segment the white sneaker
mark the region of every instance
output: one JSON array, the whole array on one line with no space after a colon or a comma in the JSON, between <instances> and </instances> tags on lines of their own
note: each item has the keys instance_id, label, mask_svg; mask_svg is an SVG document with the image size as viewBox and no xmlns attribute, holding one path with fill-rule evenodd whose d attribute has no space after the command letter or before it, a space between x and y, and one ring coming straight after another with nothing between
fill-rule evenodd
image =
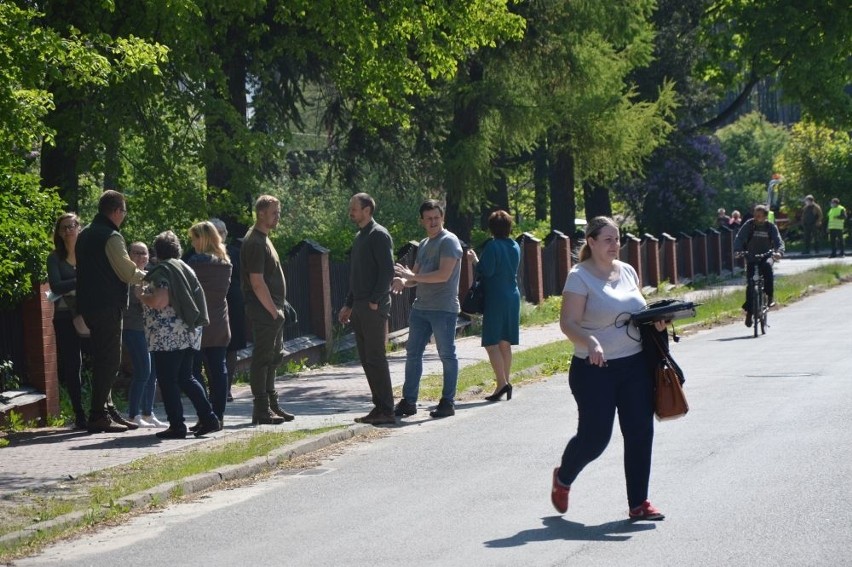
<instances>
[{"instance_id":1,"label":"white sneaker","mask_svg":"<svg viewBox=\"0 0 852 567\"><path fill-rule=\"evenodd\" d=\"M143 428L152 428L156 426L148 421L141 415L136 415L132 420L138 427Z\"/></svg>"},{"instance_id":2,"label":"white sneaker","mask_svg":"<svg viewBox=\"0 0 852 567\"><path fill-rule=\"evenodd\" d=\"M156 416L152 414L152 415L148 416L144 416L151 425L151 427L162 428L167 427L167 424L159 420Z\"/></svg>"}]
</instances>

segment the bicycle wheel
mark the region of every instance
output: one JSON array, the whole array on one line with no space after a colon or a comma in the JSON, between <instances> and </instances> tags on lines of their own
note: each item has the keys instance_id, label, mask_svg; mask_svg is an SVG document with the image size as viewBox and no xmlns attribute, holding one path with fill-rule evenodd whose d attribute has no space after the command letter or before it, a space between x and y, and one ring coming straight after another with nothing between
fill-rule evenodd
<instances>
[{"instance_id":1,"label":"bicycle wheel","mask_svg":"<svg viewBox=\"0 0 852 567\"><path fill-rule=\"evenodd\" d=\"M768 297L764 292L762 295L762 307L760 320L761 334L766 334L766 328L768 325L768 313L769 309L768 304Z\"/></svg>"},{"instance_id":2,"label":"bicycle wheel","mask_svg":"<svg viewBox=\"0 0 852 567\"><path fill-rule=\"evenodd\" d=\"M753 326L753 335L756 339L758 336L760 320L762 311L761 306L761 298L763 294L762 287L758 282L753 285L752 293L751 310Z\"/></svg>"}]
</instances>

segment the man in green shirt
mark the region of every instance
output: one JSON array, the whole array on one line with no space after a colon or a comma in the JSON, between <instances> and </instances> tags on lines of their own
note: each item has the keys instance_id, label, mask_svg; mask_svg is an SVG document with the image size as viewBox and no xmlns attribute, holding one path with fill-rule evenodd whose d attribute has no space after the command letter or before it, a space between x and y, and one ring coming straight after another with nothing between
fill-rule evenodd
<instances>
[{"instance_id":1,"label":"man in green shirt","mask_svg":"<svg viewBox=\"0 0 852 567\"><path fill-rule=\"evenodd\" d=\"M252 424L277 424L293 420L294 416L280 408L275 384L276 370L283 360L283 332L285 317L286 282L277 252L268 237L268 233L276 227L280 220L280 201L273 196L261 195L255 203L256 221L246 234L241 251L240 275L245 304L246 316L253 323L254 343L250 367L250 385L254 400Z\"/></svg>"}]
</instances>

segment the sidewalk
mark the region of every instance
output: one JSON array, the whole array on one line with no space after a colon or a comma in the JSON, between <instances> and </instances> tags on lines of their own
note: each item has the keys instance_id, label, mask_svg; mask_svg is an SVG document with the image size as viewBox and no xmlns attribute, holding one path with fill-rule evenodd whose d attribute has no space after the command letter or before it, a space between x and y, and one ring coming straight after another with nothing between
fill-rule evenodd
<instances>
[{"instance_id":1,"label":"sidewalk","mask_svg":"<svg viewBox=\"0 0 852 567\"><path fill-rule=\"evenodd\" d=\"M251 426L251 396L248 386L235 387L234 391L235 401L227 405L224 430L210 435L206 439L160 440L154 436L155 429L144 429L118 434L93 434L65 429L38 430L0 451L0 498L17 491L38 489L91 472L127 463L146 456L202 445L211 441L248 435L259 429L281 431L316 428L334 425L354 425L353 419L368 412L372 407L368 384L359 363L324 367L304 372L295 377L279 378L277 385L282 405L297 416L293 422L277 426ZM564 339L557 322L546 325L522 328L518 351ZM480 336L458 339L457 347L460 369L487 359L486 351L480 346ZM793 257L776 264L776 273L781 276L801 272L832 261L852 262L852 258L829 259L812 257L797 259ZM404 377L405 352L401 350L389 355L391 375L394 386L402 385ZM736 292L743 289L742 276L696 293L696 299L709 294ZM441 365L433 344L427 348L424 363L424 374L441 373ZM419 404L419 413L406 419L407 423L429 420L427 404ZM184 402L190 424L194 422L190 403ZM155 413L164 420L162 405L155 407Z\"/></svg>"}]
</instances>

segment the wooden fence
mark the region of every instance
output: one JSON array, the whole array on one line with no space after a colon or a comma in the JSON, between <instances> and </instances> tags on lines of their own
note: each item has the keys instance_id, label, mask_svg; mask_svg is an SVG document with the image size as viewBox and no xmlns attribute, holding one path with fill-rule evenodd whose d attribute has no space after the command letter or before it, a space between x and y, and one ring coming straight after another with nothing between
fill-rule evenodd
<instances>
[{"instance_id":1,"label":"wooden fence","mask_svg":"<svg viewBox=\"0 0 852 567\"><path fill-rule=\"evenodd\" d=\"M305 240L288 252L283 266L288 286L288 299L299 315L299 322L285 328L289 356L307 359L314 362L326 359L342 339L336 316L348 291L349 262L331 260L328 249L311 240ZM677 286L704 277L732 275L740 267L733 253L733 232L724 228L689 233L635 236L629 233L623 236L620 258L635 267L643 287L658 287L666 282ZM12 360L15 374L23 379L24 384L44 394L35 409L24 412L26 417L53 415L58 411L58 395L55 339L51 322L53 306L45 297L46 285L42 285L37 293L17 309L0 313L0 361ZM560 232L552 231L543 241L526 232L516 238L522 252L517 280L523 300L538 305L548 297L561 294L565 280L575 260L578 244ZM417 288L412 288L393 298L389 329L393 333L405 330ZM466 253L463 257L459 291L460 298L467 290L474 279L474 268ZM409 267L416 262L418 242L409 242L397 251L397 261Z\"/></svg>"}]
</instances>

